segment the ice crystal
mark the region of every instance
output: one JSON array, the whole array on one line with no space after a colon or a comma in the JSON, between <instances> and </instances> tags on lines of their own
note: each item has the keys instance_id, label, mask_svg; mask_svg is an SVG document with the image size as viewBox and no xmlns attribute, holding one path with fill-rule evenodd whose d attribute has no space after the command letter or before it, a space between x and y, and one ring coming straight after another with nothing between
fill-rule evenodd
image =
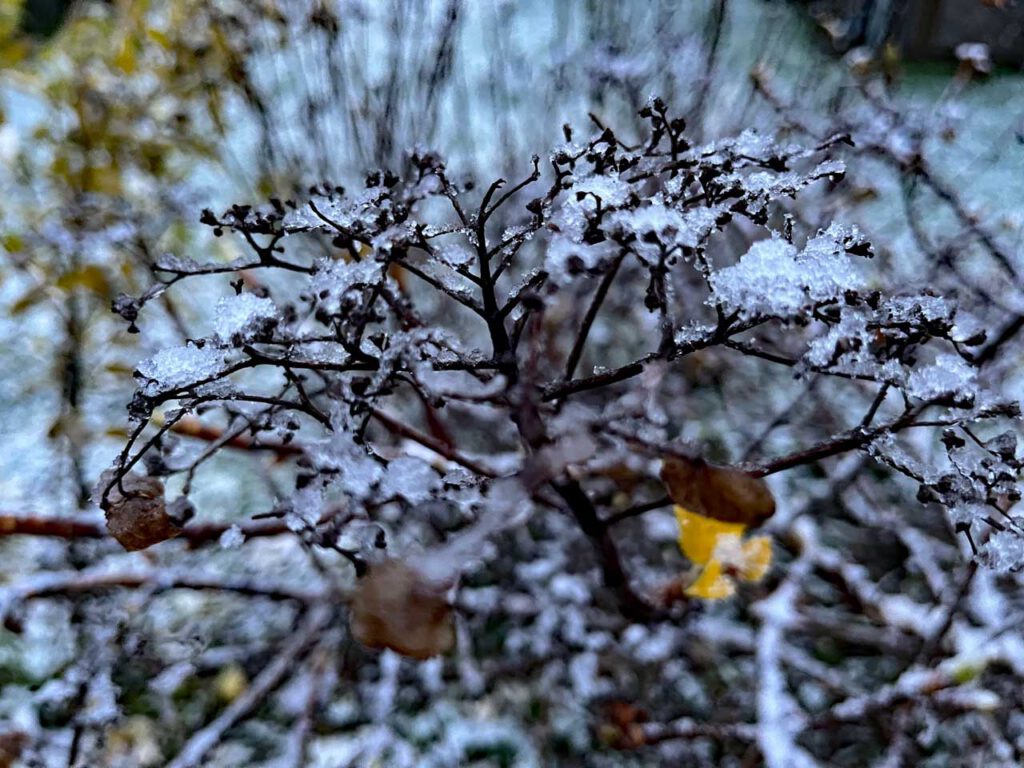
<instances>
[{"instance_id":1,"label":"ice crystal","mask_svg":"<svg viewBox=\"0 0 1024 768\"><path fill-rule=\"evenodd\" d=\"M259 297L251 293L242 293L238 295L220 299L214 310L215 334L222 343L230 343L233 339L248 340L264 331L278 320L280 316L276 306L270 298Z\"/></svg>"},{"instance_id":2,"label":"ice crystal","mask_svg":"<svg viewBox=\"0 0 1024 768\"><path fill-rule=\"evenodd\" d=\"M746 317L767 316L788 318L810 305L836 299L845 291L861 286L863 281L843 249L842 239L847 234L840 228L834 226L809 241L802 252L776 234L769 239L757 242L742 256L737 264L719 270L710 277L714 294L707 303L719 302Z\"/></svg>"},{"instance_id":3,"label":"ice crystal","mask_svg":"<svg viewBox=\"0 0 1024 768\"><path fill-rule=\"evenodd\" d=\"M143 388L145 393L150 396L188 386L200 381L211 378L220 373L224 365L226 354L224 350L206 342L202 347L193 344L163 349L155 355L139 364L137 370L147 381Z\"/></svg>"}]
</instances>

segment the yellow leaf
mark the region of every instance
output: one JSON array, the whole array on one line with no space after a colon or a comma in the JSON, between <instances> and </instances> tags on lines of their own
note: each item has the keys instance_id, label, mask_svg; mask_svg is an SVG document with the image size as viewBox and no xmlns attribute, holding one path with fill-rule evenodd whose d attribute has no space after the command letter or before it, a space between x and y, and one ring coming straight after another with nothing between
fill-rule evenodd
<instances>
[{"instance_id":1,"label":"yellow leaf","mask_svg":"<svg viewBox=\"0 0 1024 768\"><path fill-rule=\"evenodd\" d=\"M733 582L722 573L722 565L717 561L713 560L704 568L698 578L686 588L685 592L688 596L711 600L725 599L734 595L735 589Z\"/></svg>"},{"instance_id":2,"label":"yellow leaf","mask_svg":"<svg viewBox=\"0 0 1024 768\"><path fill-rule=\"evenodd\" d=\"M136 69L136 57L133 43L130 38L125 38L118 52L113 61L115 67L127 74L133 73Z\"/></svg>"},{"instance_id":3,"label":"yellow leaf","mask_svg":"<svg viewBox=\"0 0 1024 768\"><path fill-rule=\"evenodd\" d=\"M0 67L11 67L17 64L27 57L31 50L31 43L26 39L10 40L4 41L0 48Z\"/></svg>"},{"instance_id":4,"label":"yellow leaf","mask_svg":"<svg viewBox=\"0 0 1024 768\"><path fill-rule=\"evenodd\" d=\"M230 703L243 693L248 686L248 679L246 674L239 664L231 663L220 670L214 680L214 689L218 698L225 703Z\"/></svg>"},{"instance_id":5,"label":"yellow leaf","mask_svg":"<svg viewBox=\"0 0 1024 768\"><path fill-rule=\"evenodd\" d=\"M170 50L173 46L173 45L169 37L161 30L155 27L151 27L146 30L146 35L160 46L166 50Z\"/></svg>"},{"instance_id":6,"label":"yellow leaf","mask_svg":"<svg viewBox=\"0 0 1024 768\"><path fill-rule=\"evenodd\" d=\"M99 166L88 168L83 174L83 191L114 195L119 195L122 189L120 169L113 165Z\"/></svg>"},{"instance_id":7,"label":"yellow leaf","mask_svg":"<svg viewBox=\"0 0 1024 768\"><path fill-rule=\"evenodd\" d=\"M982 674L985 670L987 663L986 659L975 657L970 657L966 659L953 659L954 663L950 669L951 675L954 681L959 685L963 685L973 680Z\"/></svg>"},{"instance_id":8,"label":"yellow leaf","mask_svg":"<svg viewBox=\"0 0 1024 768\"><path fill-rule=\"evenodd\" d=\"M12 304L8 310L9 315L16 316L21 314L33 307L45 297L46 293L42 286L38 286L29 290L21 297Z\"/></svg>"},{"instance_id":9,"label":"yellow leaf","mask_svg":"<svg viewBox=\"0 0 1024 768\"><path fill-rule=\"evenodd\" d=\"M18 253L24 249L24 242L20 235L9 233L0 237L0 245L9 253Z\"/></svg>"},{"instance_id":10,"label":"yellow leaf","mask_svg":"<svg viewBox=\"0 0 1024 768\"><path fill-rule=\"evenodd\" d=\"M67 181L70 176L70 165L68 157L64 155L57 155L51 164L50 172L60 179ZM38 129L35 138L42 139L47 137L47 132L43 129Z\"/></svg>"},{"instance_id":11,"label":"yellow leaf","mask_svg":"<svg viewBox=\"0 0 1024 768\"><path fill-rule=\"evenodd\" d=\"M109 291L109 285L105 273L100 267L93 265L87 265L65 273L56 281L56 287L64 291L69 291L78 287L86 288L100 295L106 295Z\"/></svg>"},{"instance_id":12,"label":"yellow leaf","mask_svg":"<svg viewBox=\"0 0 1024 768\"><path fill-rule=\"evenodd\" d=\"M721 535L740 536L746 528L742 523L727 523L697 514L677 505L674 509L679 526L679 547L691 562L698 565L708 565Z\"/></svg>"},{"instance_id":13,"label":"yellow leaf","mask_svg":"<svg viewBox=\"0 0 1024 768\"><path fill-rule=\"evenodd\" d=\"M15 35L18 31L20 21L23 11L24 0L0 0L0 42L2 42L8 37Z\"/></svg>"},{"instance_id":14,"label":"yellow leaf","mask_svg":"<svg viewBox=\"0 0 1024 768\"><path fill-rule=\"evenodd\" d=\"M757 536L745 541L742 546L742 562L739 573L740 578L748 582L759 582L767 572L772 562L772 547L770 538L766 536Z\"/></svg>"}]
</instances>

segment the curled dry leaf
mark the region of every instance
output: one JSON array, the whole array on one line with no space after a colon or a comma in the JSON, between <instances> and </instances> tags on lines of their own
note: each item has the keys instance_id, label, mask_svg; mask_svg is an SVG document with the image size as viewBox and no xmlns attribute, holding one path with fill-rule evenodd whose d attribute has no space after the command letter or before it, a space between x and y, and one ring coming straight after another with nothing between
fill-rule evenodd
<instances>
[{"instance_id":1,"label":"curled dry leaf","mask_svg":"<svg viewBox=\"0 0 1024 768\"><path fill-rule=\"evenodd\" d=\"M771 517L775 511L775 503L772 493L763 479L757 478L734 468L713 466L700 459L691 459L672 456L664 459L661 473L661 477L673 502L691 512L726 523L740 524L746 527L756 527Z\"/></svg>"},{"instance_id":2,"label":"curled dry leaf","mask_svg":"<svg viewBox=\"0 0 1024 768\"><path fill-rule=\"evenodd\" d=\"M438 584L427 579L419 572L400 560L391 559L371 566L366 575L360 579L351 598L349 623L352 636L363 645L376 649L388 648L402 655L421 660L444 653L453 647L455 636L453 611L446 597L448 584Z\"/></svg>"},{"instance_id":3,"label":"curled dry leaf","mask_svg":"<svg viewBox=\"0 0 1024 768\"><path fill-rule=\"evenodd\" d=\"M163 483L157 478L128 474L122 478L119 484L115 483L103 505L108 532L128 551L137 551L178 535L182 530L176 519L169 513L165 502Z\"/></svg>"}]
</instances>

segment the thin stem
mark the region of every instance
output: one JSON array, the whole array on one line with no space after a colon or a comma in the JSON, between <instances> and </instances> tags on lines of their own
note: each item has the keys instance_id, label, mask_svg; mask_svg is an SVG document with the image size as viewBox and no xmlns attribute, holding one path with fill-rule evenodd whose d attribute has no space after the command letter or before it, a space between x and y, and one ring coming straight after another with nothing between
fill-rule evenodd
<instances>
[{"instance_id":1,"label":"thin stem","mask_svg":"<svg viewBox=\"0 0 1024 768\"><path fill-rule=\"evenodd\" d=\"M590 330L625 257L625 253L620 253L618 257L614 259L602 279L587 310L567 360L564 378L566 382L571 381L583 352Z\"/></svg>"}]
</instances>

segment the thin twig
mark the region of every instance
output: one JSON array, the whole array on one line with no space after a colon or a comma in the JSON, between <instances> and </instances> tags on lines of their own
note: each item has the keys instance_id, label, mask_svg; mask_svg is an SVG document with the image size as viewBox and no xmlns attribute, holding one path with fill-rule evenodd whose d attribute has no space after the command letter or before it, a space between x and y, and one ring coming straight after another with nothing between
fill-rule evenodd
<instances>
[{"instance_id":1,"label":"thin twig","mask_svg":"<svg viewBox=\"0 0 1024 768\"><path fill-rule=\"evenodd\" d=\"M259 673L248 688L228 705L222 713L205 727L194 733L174 759L168 764L167 768L191 768L202 764L204 757L220 742L231 728L251 714L263 701L274 690L298 668L297 662L308 646L326 625L332 613L326 605L317 605L308 610L297 628L275 658Z\"/></svg>"}]
</instances>

